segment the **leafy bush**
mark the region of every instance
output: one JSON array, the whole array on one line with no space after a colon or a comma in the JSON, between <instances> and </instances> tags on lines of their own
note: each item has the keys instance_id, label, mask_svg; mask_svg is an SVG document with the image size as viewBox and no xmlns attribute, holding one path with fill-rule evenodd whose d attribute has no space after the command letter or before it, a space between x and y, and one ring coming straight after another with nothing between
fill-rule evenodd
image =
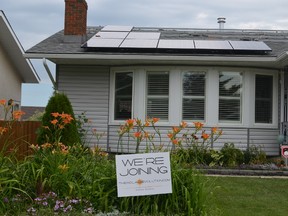
<instances>
[{"instance_id":1,"label":"leafy bush","mask_svg":"<svg viewBox=\"0 0 288 216\"><path fill-rule=\"evenodd\" d=\"M54 127L53 122L56 118L51 114L55 113L59 113L60 114L64 113L69 115L75 120L74 112L73 111L72 106L67 96L63 93L57 93L55 92L53 96L50 98L46 107L45 112L42 119L42 125L47 127L51 130L47 130L47 128L43 127L39 130L37 141L38 144L42 144L48 142L52 143L53 142L55 138L55 134L57 129ZM77 128L76 121L72 121L71 124L69 124L62 130L60 140L57 140L67 145L72 145L76 143L80 143L81 141L79 133Z\"/></svg>"},{"instance_id":2,"label":"leafy bush","mask_svg":"<svg viewBox=\"0 0 288 216\"><path fill-rule=\"evenodd\" d=\"M259 148L255 146L252 146L250 147L244 151L244 163L247 164L262 164L266 162L267 161L266 154L266 153Z\"/></svg>"},{"instance_id":3,"label":"leafy bush","mask_svg":"<svg viewBox=\"0 0 288 216\"><path fill-rule=\"evenodd\" d=\"M222 155L221 162L222 160L223 166L227 166L229 167L239 165L243 163L244 161L244 157L243 153L240 149L236 148L235 147L233 143L225 143L221 150L220 151Z\"/></svg>"}]
</instances>

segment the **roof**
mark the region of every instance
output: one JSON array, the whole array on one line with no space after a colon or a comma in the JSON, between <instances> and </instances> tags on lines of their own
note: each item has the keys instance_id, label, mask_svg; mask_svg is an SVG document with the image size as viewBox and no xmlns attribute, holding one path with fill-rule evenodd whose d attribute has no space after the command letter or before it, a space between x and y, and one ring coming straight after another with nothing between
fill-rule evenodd
<instances>
[{"instance_id":1,"label":"roof","mask_svg":"<svg viewBox=\"0 0 288 216\"><path fill-rule=\"evenodd\" d=\"M37 112L43 112L45 111L45 107L41 107L27 106L21 106L21 111L23 111L25 113L23 117L22 118L23 120L27 120L28 119L35 114L37 114Z\"/></svg>"},{"instance_id":2,"label":"roof","mask_svg":"<svg viewBox=\"0 0 288 216\"><path fill-rule=\"evenodd\" d=\"M16 71L22 79L23 84L24 83L39 83L40 79L38 75L32 65L30 61L24 58L23 56L25 52L11 26L2 10L0 10L0 30L1 28L0 37L0 43L1 45L4 49L10 59L16 70Z\"/></svg>"},{"instance_id":3,"label":"roof","mask_svg":"<svg viewBox=\"0 0 288 216\"><path fill-rule=\"evenodd\" d=\"M191 63L191 61L210 61L219 62L219 60L226 61L236 61L241 60L242 62L247 60L257 62L257 65L264 65L260 62L267 62L266 66L277 67L282 67L288 63L288 31L284 30L252 30L230 29L204 29L182 28L163 28L133 27L131 32L156 32L160 33L160 39L183 40L222 40L226 41L230 40L239 41L262 41L273 50L264 54L252 53L195 52L191 53L186 51L176 52L159 52L154 49L113 49L109 48L97 49L86 49L85 44L80 44L76 42L65 42L64 30L60 31L26 51L26 57L31 58L38 58L43 57L48 58L56 63L62 59L62 64L64 58L82 59L82 61L91 64L92 60L110 60L109 62L118 60L118 64L124 60L132 60L146 62L166 60L173 60L175 63L185 59ZM102 29L102 25L97 27L87 27L87 41ZM87 61L91 58L91 62ZM174 62L170 61L171 65Z\"/></svg>"}]
</instances>

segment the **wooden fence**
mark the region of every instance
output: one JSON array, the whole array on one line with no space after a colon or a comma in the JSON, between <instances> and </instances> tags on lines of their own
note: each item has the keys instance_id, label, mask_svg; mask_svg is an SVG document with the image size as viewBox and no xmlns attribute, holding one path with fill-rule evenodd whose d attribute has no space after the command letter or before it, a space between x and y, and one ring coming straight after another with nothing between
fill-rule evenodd
<instances>
[{"instance_id":1,"label":"wooden fence","mask_svg":"<svg viewBox=\"0 0 288 216\"><path fill-rule=\"evenodd\" d=\"M41 127L41 122L33 121L18 121L14 122L0 121L0 127L4 127L8 130L1 135L0 133L0 151L5 154L11 154L15 153L15 155L18 159L22 159L27 156L31 154L32 152L29 146L32 144L36 144L37 136L36 132L39 127Z\"/></svg>"}]
</instances>

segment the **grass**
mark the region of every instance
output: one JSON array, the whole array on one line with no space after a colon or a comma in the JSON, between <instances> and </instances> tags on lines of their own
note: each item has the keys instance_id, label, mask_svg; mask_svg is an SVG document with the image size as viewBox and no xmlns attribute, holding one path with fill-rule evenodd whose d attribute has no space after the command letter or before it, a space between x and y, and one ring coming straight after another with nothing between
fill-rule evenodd
<instances>
[{"instance_id":1,"label":"grass","mask_svg":"<svg viewBox=\"0 0 288 216\"><path fill-rule=\"evenodd\" d=\"M257 216L286 216L288 211L287 199L288 183L288 178L271 178L249 177L209 177L210 180L214 182L215 187L214 188L213 195L209 202L211 207L218 208L217 215L226 216L252 216L250 215Z\"/></svg>"}]
</instances>

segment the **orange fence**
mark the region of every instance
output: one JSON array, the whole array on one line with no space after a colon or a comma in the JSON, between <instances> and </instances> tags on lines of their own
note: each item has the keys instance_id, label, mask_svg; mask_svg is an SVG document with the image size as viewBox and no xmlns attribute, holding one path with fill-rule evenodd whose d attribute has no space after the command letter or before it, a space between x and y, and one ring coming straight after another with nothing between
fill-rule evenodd
<instances>
[{"instance_id":1,"label":"orange fence","mask_svg":"<svg viewBox=\"0 0 288 216\"><path fill-rule=\"evenodd\" d=\"M14 122L0 121L0 127L4 127L9 129L1 135L0 133L0 150L3 151L4 149L5 154L11 153L15 152L18 159L22 159L26 156L30 155L32 152L30 148L28 147L32 144L36 144L37 136L36 132L39 127L41 127L41 122L33 121L18 121Z\"/></svg>"}]
</instances>

